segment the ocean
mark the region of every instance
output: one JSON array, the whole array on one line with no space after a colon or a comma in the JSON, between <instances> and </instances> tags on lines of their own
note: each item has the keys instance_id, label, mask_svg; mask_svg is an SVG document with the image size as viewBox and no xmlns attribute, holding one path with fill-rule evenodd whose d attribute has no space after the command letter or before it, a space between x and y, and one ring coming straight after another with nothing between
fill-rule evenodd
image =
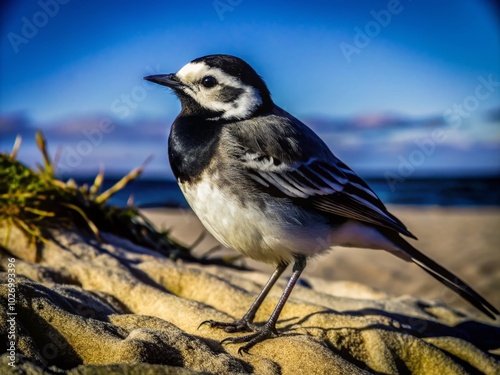
<instances>
[{"instance_id":1,"label":"ocean","mask_svg":"<svg viewBox=\"0 0 500 375\"><path fill-rule=\"evenodd\" d=\"M364 178L370 187L374 190L384 203L389 204L425 206L500 206L500 175L490 177L453 177L413 178L393 184L388 183L385 178ZM186 208L188 205L175 181L155 179L140 179L132 182L110 199L110 204L125 206L130 196L133 196L134 204L141 208L154 207L171 207ZM105 189L117 182L119 178L108 178L104 181L103 188ZM87 183L91 184L93 180L93 178L80 178L75 180L80 184Z\"/></svg>"}]
</instances>

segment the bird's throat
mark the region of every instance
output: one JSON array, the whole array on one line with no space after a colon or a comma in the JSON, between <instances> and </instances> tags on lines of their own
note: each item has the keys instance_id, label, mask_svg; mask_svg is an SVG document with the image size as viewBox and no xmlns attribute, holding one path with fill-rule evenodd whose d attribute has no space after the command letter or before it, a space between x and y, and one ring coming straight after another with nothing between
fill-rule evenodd
<instances>
[{"instance_id":1,"label":"bird's throat","mask_svg":"<svg viewBox=\"0 0 500 375\"><path fill-rule=\"evenodd\" d=\"M206 120L197 116L179 116L174 122L172 126L168 142L168 151L170 164L175 177L180 182L185 182L189 183L197 181L200 177L205 169L209 166L209 162L214 154L219 141L222 125L216 122Z\"/></svg>"}]
</instances>

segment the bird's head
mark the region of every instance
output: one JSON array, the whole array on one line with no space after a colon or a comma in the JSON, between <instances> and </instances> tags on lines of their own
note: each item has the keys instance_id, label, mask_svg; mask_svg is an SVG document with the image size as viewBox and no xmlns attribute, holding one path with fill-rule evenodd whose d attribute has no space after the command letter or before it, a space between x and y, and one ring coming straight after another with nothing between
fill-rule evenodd
<instances>
[{"instance_id":1,"label":"bird's head","mask_svg":"<svg viewBox=\"0 0 500 375\"><path fill-rule=\"evenodd\" d=\"M230 55L209 55L194 60L182 67L177 73L162 75L154 75L145 77L146 80L171 88L180 99L182 106L182 114L189 115L200 115L210 120L241 120L249 118L259 112L270 110L273 105L269 90L263 80L250 65L241 59Z\"/></svg>"}]
</instances>

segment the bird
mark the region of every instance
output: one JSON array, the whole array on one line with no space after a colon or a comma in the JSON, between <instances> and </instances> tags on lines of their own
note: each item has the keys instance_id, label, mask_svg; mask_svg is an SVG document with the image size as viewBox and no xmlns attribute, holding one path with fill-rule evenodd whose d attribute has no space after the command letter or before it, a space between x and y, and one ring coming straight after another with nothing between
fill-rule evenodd
<instances>
[{"instance_id":1,"label":"bird","mask_svg":"<svg viewBox=\"0 0 500 375\"><path fill-rule=\"evenodd\" d=\"M175 73L145 76L145 80L170 88L180 101L182 108L171 126L168 142L168 156L172 171L189 205L205 227L218 241L252 259L274 265L276 269L243 317L231 322L206 321L202 323L229 333L242 332L251 333L223 339L222 343L240 343L239 353L248 353L250 348L261 342L279 336L276 327L280 314L309 259L336 246L385 250L406 261L413 262L492 319L499 314L498 310L462 280L411 245L404 237L416 238L399 219L392 214L365 181L335 155L316 133L299 120L275 104L263 79L244 59L224 54L213 54L194 59ZM257 311L273 286L291 263L293 272L274 310L265 324L257 326L254 322Z\"/></svg>"}]
</instances>

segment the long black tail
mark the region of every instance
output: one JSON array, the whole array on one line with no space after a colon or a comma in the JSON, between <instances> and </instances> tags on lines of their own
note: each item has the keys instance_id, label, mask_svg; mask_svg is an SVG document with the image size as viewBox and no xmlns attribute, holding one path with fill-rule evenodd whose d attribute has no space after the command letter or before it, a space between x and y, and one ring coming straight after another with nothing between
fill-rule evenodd
<instances>
[{"instance_id":1,"label":"long black tail","mask_svg":"<svg viewBox=\"0 0 500 375\"><path fill-rule=\"evenodd\" d=\"M389 230L381 230L388 239L389 239L407 254L410 256L412 261L436 279L454 291L478 309L491 318L496 320L496 315L500 315L500 312L466 283L457 276L425 255L415 248L397 233Z\"/></svg>"}]
</instances>

